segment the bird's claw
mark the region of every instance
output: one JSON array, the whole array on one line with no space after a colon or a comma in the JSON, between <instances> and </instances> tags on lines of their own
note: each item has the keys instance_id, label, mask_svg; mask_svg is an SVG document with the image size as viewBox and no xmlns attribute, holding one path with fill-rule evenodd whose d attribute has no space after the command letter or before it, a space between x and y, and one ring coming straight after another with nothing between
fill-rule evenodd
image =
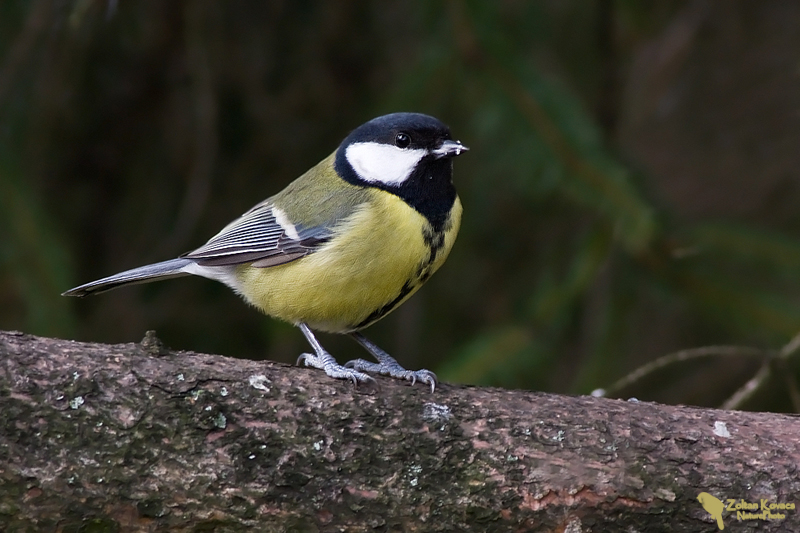
<instances>
[{"instance_id":1,"label":"bird's claw","mask_svg":"<svg viewBox=\"0 0 800 533\"><path fill-rule=\"evenodd\" d=\"M345 362L344 367L363 372L389 376L393 378L410 381L412 386L418 381L430 385L432 394L434 392L438 380L435 374L429 370L423 369L415 371L410 371L405 369L397 363L391 364L375 363L361 359L358 359Z\"/></svg>"},{"instance_id":2,"label":"bird's claw","mask_svg":"<svg viewBox=\"0 0 800 533\"><path fill-rule=\"evenodd\" d=\"M308 353L303 353L298 357L296 365L301 366L301 362L305 366L323 370L328 376L338 379L348 379L357 387L360 383L369 384L376 384L374 378L356 369L347 368L339 364L331 357L322 357Z\"/></svg>"}]
</instances>

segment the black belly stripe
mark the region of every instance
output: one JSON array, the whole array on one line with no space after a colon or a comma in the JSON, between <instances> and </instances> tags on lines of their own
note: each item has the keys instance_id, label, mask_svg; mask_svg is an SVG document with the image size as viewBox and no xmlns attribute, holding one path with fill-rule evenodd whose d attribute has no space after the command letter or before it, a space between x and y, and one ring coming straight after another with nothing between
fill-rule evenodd
<instances>
[{"instance_id":1,"label":"black belly stripe","mask_svg":"<svg viewBox=\"0 0 800 533\"><path fill-rule=\"evenodd\" d=\"M449 224L445 230L436 232L429 227L423 228L423 239L429 250L429 254L427 260L421 262L417 270L416 275L419 284L425 283L432 273L431 267L443 246L445 239L445 231L449 228Z\"/></svg>"},{"instance_id":2,"label":"black belly stripe","mask_svg":"<svg viewBox=\"0 0 800 533\"><path fill-rule=\"evenodd\" d=\"M406 296L414 289L425 282L431 276L432 272L431 268L441 249L443 248L445 240L445 232L453 226L449 219L442 231L435 231L430 225L423 228L422 234L424 243L427 245L429 250L428 257L420 263L416 271L414 278L407 280L396 297L386 304L372 312L362 321L351 328L352 331L362 329L375 322L390 312L401 303Z\"/></svg>"},{"instance_id":3,"label":"black belly stripe","mask_svg":"<svg viewBox=\"0 0 800 533\"><path fill-rule=\"evenodd\" d=\"M411 291L414 287L408 280L404 285L395 299L374 311L364 320L352 328L352 332L364 328L378 320L393 310Z\"/></svg>"}]
</instances>

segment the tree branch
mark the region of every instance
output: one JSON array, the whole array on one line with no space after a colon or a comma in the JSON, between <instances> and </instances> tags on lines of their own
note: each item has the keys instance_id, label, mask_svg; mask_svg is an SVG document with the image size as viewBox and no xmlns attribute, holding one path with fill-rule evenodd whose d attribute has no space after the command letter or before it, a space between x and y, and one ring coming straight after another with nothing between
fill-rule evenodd
<instances>
[{"instance_id":1,"label":"tree branch","mask_svg":"<svg viewBox=\"0 0 800 533\"><path fill-rule=\"evenodd\" d=\"M794 502L800 490L800 425L795 417L776 414L736 412L441 384L433 395L427 388L379 379L380 389L369 393L310 369L186 352L170 352L149 335L142 344L98 345L0 332L0 405L3 415L0 447L0 529L62 531L465 531L713 531L717 525L696 499L704 491L724 500ZM784 520L736 522L735 513L723 513L724 524L767 531L786 530L799 521L791 509Z\"/></svg>"}]
</instances>

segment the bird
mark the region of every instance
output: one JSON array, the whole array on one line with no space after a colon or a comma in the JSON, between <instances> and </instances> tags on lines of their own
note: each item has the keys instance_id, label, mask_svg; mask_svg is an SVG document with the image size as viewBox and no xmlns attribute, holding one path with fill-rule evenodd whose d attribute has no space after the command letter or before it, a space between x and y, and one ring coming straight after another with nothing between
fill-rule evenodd
<instances>
[{"instance_id":1,"label":"bird","mask_svg":"<svg viewBox=\"0 0 800 533\"><path fill-rule=\"evenodd\" d=\"M697 499L702 505L705 510L710 514L713 519L716 519L719 530L724 530L724 524L722 520L722 513L724 509L724 505L723 502L707 492L701 492L697 497Z\"/></svg>"},{"instance_id":2,"label":"bird","mask_svg":"<svg viewBox=\"0 0 800 533\"><path fill-rule=\"evenodd\" d=\"M83 297L123 286L191 275L200 276L224 283L262 313L299 327L314 352L301 354L296 363L322 370L332 378L350 380L356 385L376 382L371 374L427 384L434 393L438 377L428 369L409 371L360 332L387 315L412 296L445 261L453 246L461 224L462 206L452 179L453 159L469 149L452 138L449 127L436 118L422 113L400 112L377 117L352 130L332 153L273 196L257 204L196 249L172 259L132 269L70 289L62 295ZM317 341L315 331L349 335L378 361L355 359L342 365Z\"/></svg>"}]
</instances>

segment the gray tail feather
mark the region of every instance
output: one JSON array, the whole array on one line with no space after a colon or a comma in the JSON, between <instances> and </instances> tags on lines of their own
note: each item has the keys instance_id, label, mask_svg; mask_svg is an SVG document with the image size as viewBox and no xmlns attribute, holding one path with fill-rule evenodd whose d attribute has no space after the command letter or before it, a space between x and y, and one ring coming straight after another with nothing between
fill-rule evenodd
<instances>
[{"instance_id":1,"label":"gray tail feather","mask_svg":"<svg viewBox=\"0 0 800 533\"><path fill-rule=\"evenodd\" d=\"M144 266L129 270L73 288L63 293L61 295L82 297L91 294L97 294L130 284L145 283L158 280L190 275L181 269L194 262L192 260L179 258Z\"/></svg>"}]
</instances>

